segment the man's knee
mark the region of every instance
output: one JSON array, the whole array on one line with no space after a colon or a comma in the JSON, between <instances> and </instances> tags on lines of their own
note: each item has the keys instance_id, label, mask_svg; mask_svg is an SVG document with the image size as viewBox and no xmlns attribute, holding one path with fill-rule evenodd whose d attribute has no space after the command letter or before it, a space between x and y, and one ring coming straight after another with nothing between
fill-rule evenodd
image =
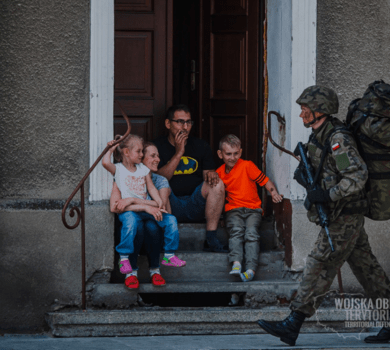
<instances>
[{"instance_id":1,"label":"man's knee","mask_svg":"<svg viewBox=\"0 0 390 350\"><path fill-rule=\"evenodd\" d=\"M205 182L206 186L209 186L208 193L212 195L210 196L217 197L223 197L224 199L225 193L225 188L224 183L220 180L216 185L212 187Z\"/></svg>"}]
</instances>

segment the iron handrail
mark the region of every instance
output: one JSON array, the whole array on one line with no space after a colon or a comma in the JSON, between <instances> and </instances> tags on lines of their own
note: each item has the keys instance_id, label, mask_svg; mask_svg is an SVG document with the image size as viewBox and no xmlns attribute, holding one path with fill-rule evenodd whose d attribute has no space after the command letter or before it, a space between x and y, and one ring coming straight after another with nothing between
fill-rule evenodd
<instances>
[{"instance_id":1,"label":"iron handrail","mask_svg":"<svg viewBox=\"0 0 390 350\"><path fill-rule=\"evenodd\" d=\"M66 202L62 210L62 221L65 227L69 229L74 229L79 226L81 221L81 243L82 277L82 309L85 310L86 308L86 284L85 277L86 273L85 262L85 217L84 188L84 184L87 179L91 173L103 157L111 147L120 143L126 137L130 134L131 127L129 119L119 102L115 101L120 109L123 116L126 121L128 128L126 132L121 138L114 142L112 146L107 146L89 169L75 189L69 197ZM70 208L69 216L73 218L76 212L77 215L77 220L73 225L69 225L66 220L66 210L71 201L76 194L80 189L80 200L81 198L80 208L76 205Z\"/></svg>"}]
</instances>

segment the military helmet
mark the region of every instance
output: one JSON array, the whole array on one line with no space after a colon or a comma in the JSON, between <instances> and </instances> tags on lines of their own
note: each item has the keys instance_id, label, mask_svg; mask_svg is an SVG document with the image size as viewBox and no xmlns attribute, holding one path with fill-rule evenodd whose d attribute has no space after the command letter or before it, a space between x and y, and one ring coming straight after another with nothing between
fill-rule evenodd
<instances>
[{"instance_id":1,"label":"military helmet","mask_svg":"<svg viewBox=\"0 0 390 350\"><path fill-rule=\"evenodd\" d=\"M331 89L323 86L313 85L314 86L307 87L302 93L296 102L300 105L304 104L308 106L313 112L318 112L323 113L327 115L334 114L338 113L339 105L338 97L336 93Z\"/></svg>"}]
</instances>

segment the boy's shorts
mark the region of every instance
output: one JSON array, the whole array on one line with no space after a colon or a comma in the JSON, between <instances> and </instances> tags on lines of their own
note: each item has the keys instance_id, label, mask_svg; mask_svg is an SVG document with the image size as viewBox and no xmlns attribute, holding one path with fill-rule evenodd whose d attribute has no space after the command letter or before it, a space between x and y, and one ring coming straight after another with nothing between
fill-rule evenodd
<instances>
[{"instance_id":1,"label":"boy's shorts","mask_svg":"<svg viewBox=\"0 0 390 350\"><path fill-rule=\"evenodd\" d=\"M172 210L172 214L177 217L176 218L179 223L194 222L201 222L205 220L205 213L206 199L202 196L201 191L203 185L203 181L199 186L197 186L192 195L176 197L172 190L169 198Z\"/></svg>"}]
</instances>

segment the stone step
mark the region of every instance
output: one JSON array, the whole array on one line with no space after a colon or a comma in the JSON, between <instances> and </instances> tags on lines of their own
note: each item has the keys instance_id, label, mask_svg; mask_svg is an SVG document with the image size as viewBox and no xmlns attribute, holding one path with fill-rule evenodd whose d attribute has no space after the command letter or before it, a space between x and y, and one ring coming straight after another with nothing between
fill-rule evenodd
<instances>
[{"instance_id":1,"label":"stone step","mask_svg":"<svg viewBox=\"0 0 390 350\"><path fill-rule=\"evenodd\" d=\"M167 309L157 308L135 308L131 310L93 310L47 313L46 320L54 336L63 337L141 336L164 335L206 335L229 334L257 334L265 332L257 325L257 319L264 319L268 321L278 321L284 319L290 312L289 308L276 306L259 309L248 309L244 307L196 308L171 308ZM346 314L345 310L337 310L333 308L322 308L312 317L304 322L301 333L335 332L339 331L357 333L365 330L362 328L349 328L345 326Z\"/></svg>"},{"instance_id":2,"label":"stone step","mask_svg":"<svg viewBox=\"0 0 390 350\"><path fill-rule=\"evenodd\" d=\"M231 263L229 263L227 253L191 252L179 252L176 253L179 258L186 261L187 265L179 268L175 267L168 267L161 265L161 274L167 282L220 282L224 281L229 282L241 281L239 276L228 274L231 270ZM282 278L284 271L284 252L279 251L260 252L259 261L259 265L254 278L254 281L273 280ZM149 282L149 268L146 256L139 256L138 261L139 272L138 277L141 283ZM124 275L117 275L117 282L124 282Z\"/></svg>"},{"instance_id":3,"label":"stone step","mask_svg":"<svg viewBox=\"0 0 390 350\"><path fill-rule=\"evenodd\" d=\"M186 251L202 251L205 239L206 239L206 223L187 223L185 224L179 224L180 239L179 246L179 250ZM260 251L266 251L273 250L277 246L274 231L273 221L267 218L262 221L260 231ZM228 235L224 228L219 227L217 231L217 236L223 244L228 244Z\"/></svg>"},{"instance_id":4,"label":"stone step","mask_svg":"<svg viewBox=\"0 0 390 350\"><path fill-rule=\"evenodd\" d=\"M297 282L278 280L277 281L257 282L250 282L246 283L238 282L198 282L176 283L168 283L164 286L160 287L156 287L150 283L141 283L139 288L135 290L127 289L124 284L98 284L94 286L91 294L90 301L93 306L112 308L127 308L138 304L138 294L142 296L146 303L149 298L144 294L163 294L171 299L172 295L177 298L179 294L192 294L187 297L195 300L186 300L187 296L182 296L184 301L171 300L169 305L181 305L190 306L195 305L208 306L213 305L224 306L228 306L231 301L232 294L236 294L236 298L241 300L241 304L245 304L252 307L256 307L262 304L267 304L278 303L278 301L289 301L297 289L299 284ZM220 300L213 298L218 296Z\"/></svg>"}]
</instances>

